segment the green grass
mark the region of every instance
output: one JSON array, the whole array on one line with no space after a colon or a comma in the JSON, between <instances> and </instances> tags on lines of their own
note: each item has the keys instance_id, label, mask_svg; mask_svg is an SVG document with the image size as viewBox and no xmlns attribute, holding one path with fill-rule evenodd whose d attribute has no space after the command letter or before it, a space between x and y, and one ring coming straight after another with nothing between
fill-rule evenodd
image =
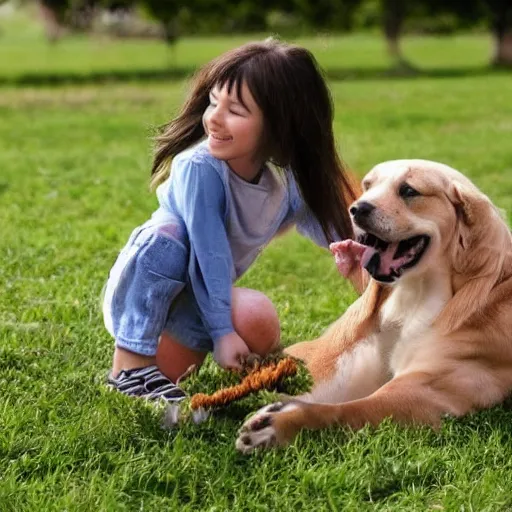
<instances>
[{"instance_id":1,"label":"green grass","mask_svg":"<svg viewBox=\"0 0 512 512\"><path fill-rule=\"evenodd\" d=\"M35 45L35 35L26 37L17 36L0 45L0 69L4 77L14 80L27 75L36 76L47 74L62 74L82 76L93 73L113 75L117 73L130 73L136 70L140 73L161 72L176 68L185 72L227 50L252 39L267 36L261 35L209 38L188 38L179 40L174 48L170 49L156 41L110 41L100 38L73 37L53 45L46 44L38 38L39 43ZM471 36L461 36L450 39L450 52L446 53L446 39L433 40L423 37L409 38L404 46L405 54L425 70L438 69L452 70L455 63L455 70L487 65L491 48L491 41L487 35ZM300 44L305 44L314 51L322 65L331 69L349 69L366 70L376 67L384 70L389 63L385 50L384 41L372 36L362 34L342 37L328 36L295 40Z\"/></svg>"},{"instance_id":2,"label":"green grass","mask_svg":"<svg viewBox=\"0 0 512 512\"><path fill-rule=\"evenodd\" d=\"M387 422L376 430L303 432L289 448L243 457L234 451L235 434L250 407L241 405L198 426L190 424L169 432L161 429L161 411L107 391L102 384L112 356L112 342L102 325L98 299L110 266L133 226L145 220L157 202L147 189L151 134L178 106L186 89L184 81L133 81L42 88L3 86L0 92L0 511L83 510L427 510L504 510L512 508L512 413L500 406L462 420L448 420L439 434L426 429L404 429ZM467 173L512 218L512 102L509 75L484 71L488 39L468 36L451 39L406 41L406 51L420 65L443 70L452 61L457 67L481 70L461 76L431 75L390 80L367 77L330 82L336 103L336 131L344 159L361 175L379 160L404 157L419 157L443 161ZM316 336L345 310L356 296L337 274L330 256L293 233L271 244L240 284L265 291L276 304L282 323L283 339L287 343ZM28 73L86 73L89 68L110 70L114 65L127 70L163 65L166 50L156 43L110 43L93 55L96 43L77 38L50 49L31 32L5 30L0 46L0 77L21 76ZM332 38L324 54L325 38L304 40L327 66L384 69L381 40L368 36ZM239 39L184 40L178 45L176 58L184 65L200 63L222 49L238 43ZM212 363L201 370L205 387L211 387L218 376ZM40 55L53 51L57 57L44 63Z\"/></svg>"}]
</instances>

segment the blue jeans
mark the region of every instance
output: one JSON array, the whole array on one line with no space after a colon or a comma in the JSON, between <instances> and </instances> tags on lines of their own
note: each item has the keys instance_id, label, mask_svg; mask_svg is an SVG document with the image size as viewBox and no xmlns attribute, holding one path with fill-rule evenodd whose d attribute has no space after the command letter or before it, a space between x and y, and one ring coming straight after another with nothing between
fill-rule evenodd
<instances>
[{"instance_id":1,"label":"blue jeans","mask_svg":"<svg viewBox=\"0 0 512 512\"><path fill-rule=\"evenodd\" d=\"M118 346L139 354L150 356L155 355L161 333L166 329L177 341L194 350L208 351L213 349L213 344L202 323L192 291L186 283L189 252L183 227L178 219L171 215L166 216L160 214L133 231L126 246L123 248L110 272L105 291L103 303L103 314L106 328L115 339Z\"/></svg>"}]
</instances>

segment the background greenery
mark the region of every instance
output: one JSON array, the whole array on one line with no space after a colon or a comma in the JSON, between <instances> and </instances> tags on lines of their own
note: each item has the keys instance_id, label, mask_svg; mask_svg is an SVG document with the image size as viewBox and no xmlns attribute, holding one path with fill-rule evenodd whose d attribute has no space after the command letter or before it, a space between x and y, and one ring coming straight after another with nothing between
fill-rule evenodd
<instances>
[{"instance_id":1,"label":"background greenery","mask_svg":"<svg viewBox=\"0 0 512 512\"><path fill-rule=\"evenodd\" d=\"M99 297L108 271L132 228L146 219L157 203L147 187L153 129L174 114L186 91L186 81L164 74L169 57L184 72L248 38L181 39L171 57L160 43L150 42L104 42L72 37L65 46L48 47L41 44L36 28L0 25L4 35L0 47L0 280L0 510L195 510L506 510L512 508L511 411L500 406L461 420L448 420L438 434L426 429L404 429L387 422L376 430L303 432L289 448L243 457L234 451L235 433L255 403L242 404L199 425L188 424L168 432L161 428L162 410L105 390L103 383L111 362L112 342L102 326ZM437 40L418 37L405 40L404 53L423 70L413 77L388 75L381 39L369 35L301 39L327 69L336 108L336 133L344 160L361 176L378 161L406 157L418 157L443 161L468 174L512 218L512 105L510 75L485 68L490 42L485 36L460 36ZM354 300L355 295L337 273L330 255L293 233L272 243L240 283L266 292L278 307L285 344L315 337ZM211 362L200 373L206 389L214 387L220 376ZM48 75L61 85L52 88Z\"/></svg>"},{"instance_id":2,"label":"background greenery","mask_svg":"<svg viewBox=\"0 0 512 512\"><path fill-rule=\"evenodd\" d=\"M409 19L403 28L408 31L419 31L427 33L448 33L463 29L485 29L506 4L508 0L417 0L410 2L403 0L190 0L183 2L176 0L9 0L13 3L25 5L40 4L54 11L59 22L76 30L88 31L94 26L95 10L106 9L112 12L136 12L139 18L156 21L173 27L175 35L186 34L229 32L244 32L258 30L274 30L302 31L323 29L338 31L357 30L380 27L384 18L391 13L402 12Z\"/></svg>"}]
</instances>

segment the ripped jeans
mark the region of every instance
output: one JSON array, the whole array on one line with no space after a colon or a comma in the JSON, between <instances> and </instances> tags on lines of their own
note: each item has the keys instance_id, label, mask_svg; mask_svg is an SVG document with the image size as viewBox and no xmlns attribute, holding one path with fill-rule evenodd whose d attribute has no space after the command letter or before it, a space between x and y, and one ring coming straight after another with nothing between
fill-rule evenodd
<instances>
[{"instance_id":1,"label":"ripped jeans","mask_svg":"<svg viewBox=\"0 0 512 512\"><path fill-rule=\"evenodd\" d=\"M184 227L176 217L159 209L149 221L134 230L111 270L105 289L103 303L103 315L106 328L116 341L116 345L139 354L151 356L156 354L159 338L164 330L169 332L176 340L194 350L209 351L213 349L213 344L202 323L194 297L186 280L189 254Z\"/></svg>"}]
</instances>

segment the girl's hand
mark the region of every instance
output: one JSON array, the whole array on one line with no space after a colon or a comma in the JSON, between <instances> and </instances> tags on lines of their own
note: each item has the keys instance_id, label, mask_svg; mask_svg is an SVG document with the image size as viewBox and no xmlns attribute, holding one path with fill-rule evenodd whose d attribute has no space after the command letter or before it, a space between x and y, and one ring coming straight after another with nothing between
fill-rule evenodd
<instances>
[{"instance_id":1,"label":"girl's hand","mask_svg":"<svg viewBox=\"0 0 512 512\"><path fill-rule=\"evenodd\" d=\"M340 242L337 242L330 244L329 248L335 257L336 265L339 271L345 278L349 278L353 272L359 269L362 255L367 248L360 244L349 239L347 239Z\"/></svg>"},{"instance_id":2,"label":"girl's hand","mask_svg":"<svg viewBox=\"0 0 512 512\"><path fill-rule=\"evenodd\" d=\"M349 239L343 241L330 244L329 249L335 257L336 266L341 274L352 282L357 292L360 294L364 291L369 281L369 275L361 268L361 259L367 247Z\"/></svg>"},{"instance_id":3,"label":"girl's hand","mask_svg":"<svg viewBox=\"0 0 512 512\"><path fill-rule=\"evenodd\" d=\"M215 361L224 369L230 369L241 370L243 360L250 354L250 350L244 341L236 332L233 332L224 336L218 340L214 347L213 356Z\"/></svg>"}]
</instances>

